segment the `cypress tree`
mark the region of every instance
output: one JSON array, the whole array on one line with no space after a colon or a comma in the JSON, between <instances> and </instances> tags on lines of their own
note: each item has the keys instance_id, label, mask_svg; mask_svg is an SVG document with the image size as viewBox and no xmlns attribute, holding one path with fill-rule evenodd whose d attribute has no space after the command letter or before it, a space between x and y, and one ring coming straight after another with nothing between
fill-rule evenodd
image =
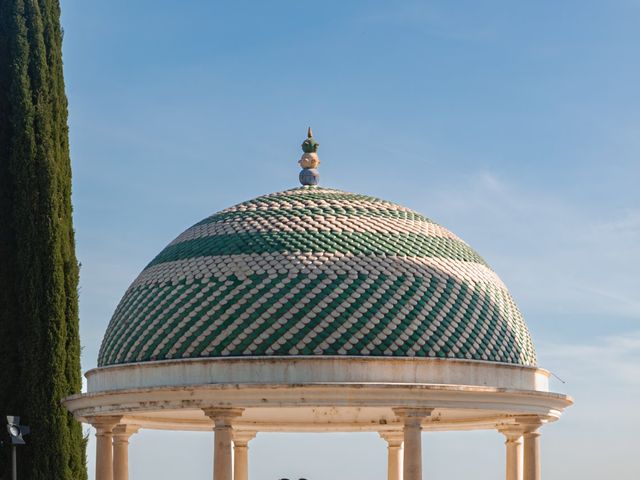
<instances>
[{"instance_id":1,"label":"cypress tree","mask_svg":"<svg viewBox=\"0 0 640 480\"><path fill-rule=\"evenodd\" d=\"M71 171L68 140L67 103L64 87L62 60L62 35L59 0L0 0L0 415L19 415L32 431L18 453L20 478L35 480L82 480L87 478L85 462L85 442L81 427L60 403L61 398L81 391L79 326L78 315L78 266L75 254L71 199ZM0 447L0 478L8 479L10 475L9 448Z\"/></svg>"}]
</instances>

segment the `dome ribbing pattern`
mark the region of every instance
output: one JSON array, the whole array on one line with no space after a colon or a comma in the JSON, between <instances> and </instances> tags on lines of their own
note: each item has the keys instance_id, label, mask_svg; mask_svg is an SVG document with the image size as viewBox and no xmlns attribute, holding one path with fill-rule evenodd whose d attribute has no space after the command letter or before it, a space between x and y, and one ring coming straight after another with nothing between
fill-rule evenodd
<instances>
[{"instance_id":1,"label":"dome ribbing pattern","mask_svg":"<svg viewBox=\"0 0 640 480\"><path fill-rule=\"evenodd\" d=\"M313 186L306 186L253 199L220 212L194 225L169 244L141 273L124 295L109 325L97 360L100 366L125 363L192 358L242 356L348 355L353 356L436 357L491 361L533 366L536 362L534 348L524 320L504 284L477 253L455 235L412 210L376 198Z\"/></svg>"}]
</instances>

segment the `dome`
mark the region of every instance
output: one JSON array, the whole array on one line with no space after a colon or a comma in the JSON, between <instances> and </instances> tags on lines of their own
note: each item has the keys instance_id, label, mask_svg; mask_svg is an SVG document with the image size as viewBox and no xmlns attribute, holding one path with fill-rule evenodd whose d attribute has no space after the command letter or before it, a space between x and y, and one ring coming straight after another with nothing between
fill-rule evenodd
<instances>
[{"instance_id":1,"label":"dome","mask_svg":"<svg viewBox=\"0 0 640 480\"><path fill-rule=\"evenodd\" d=\"M437 357L497 362L535 366L535 351L524 320L504 284L479 255L454 234L416 212L396 204L368 196L314 186L306 186L255 198L212 215L183 232L151 261L125 293L110 322L99 353L98 366L153 361L221 357L292 356Z\"/></svg>"}]
</instances>

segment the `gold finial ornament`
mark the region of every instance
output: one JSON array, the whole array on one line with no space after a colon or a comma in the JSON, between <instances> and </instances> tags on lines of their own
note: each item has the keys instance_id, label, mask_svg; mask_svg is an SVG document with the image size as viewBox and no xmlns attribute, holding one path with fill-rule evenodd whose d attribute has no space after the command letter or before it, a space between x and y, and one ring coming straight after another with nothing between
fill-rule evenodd
<instances>
[{"instance_id":1,"label":"gold finial ornament","mask_svg":"<svg viewBox=\"0 0 640 480\"><path fill-rule=\"evenodd\" d=\"M310 138L314 137L313 136L313 133L311 128L309 125L308 130L307 137Z\"/></svg>"}]
</instances>

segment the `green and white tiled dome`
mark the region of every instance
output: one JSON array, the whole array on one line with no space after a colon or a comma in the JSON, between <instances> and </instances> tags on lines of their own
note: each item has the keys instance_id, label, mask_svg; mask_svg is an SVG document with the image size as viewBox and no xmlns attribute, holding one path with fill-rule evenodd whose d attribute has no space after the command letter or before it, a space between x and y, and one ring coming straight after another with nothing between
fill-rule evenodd
<instances>
[{"instance_id":1,"label":"green and white tiled dome","mask_svg":"<svg viewBox=\"0 0 640 480\"><path fill-rule=\"evenodd\" d=\"M243 356L334 356L435 357L491 361L533 366L536 362L534 348L524 320L504 284L476 252L451 232L410 209L380 199L314 186L303 187L259 197L219 212L188 229L164 249L139 275L122 299L108 327L99 354L99 365L193 358Z\"/></svg>"}]
</instances>

